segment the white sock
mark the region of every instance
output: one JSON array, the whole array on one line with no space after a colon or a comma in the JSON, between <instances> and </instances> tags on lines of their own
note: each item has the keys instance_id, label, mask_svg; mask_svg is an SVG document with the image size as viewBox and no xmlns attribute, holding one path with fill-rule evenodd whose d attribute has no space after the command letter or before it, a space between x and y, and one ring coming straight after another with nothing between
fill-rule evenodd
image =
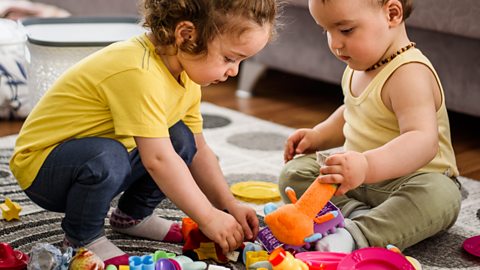
<instances>
[{"instance_id":1,"label":"white sock","mask_svg":"<svg viewBox=\"0 0 480 270\"><path fill-rule=\"evenodd\" d=\"M143 220L138 224L123 228L114 226L111 219L112 230L126 234L130 235L149 239L153 240L169 242L174 243L178 243L182 241L181 228L180 224L173 221L162 218L154 214L153 214L143 219Z\"/></svg>"},{"instance_id":2,"label":"white sock","mask_svg":"<svg viewBox=\"0 0 480 270\"><path fill-rule=\"evenodd\" d=\"M91 251L99 257L104 261L115 257L125 255L125 254L126 253L121 250L108 239L104 236L101 237L86 245L85 248L86 248Z\"/></svg>"},{"instance_id":3,"label":"white sock","mask_svg":"<svg viewBox=\"0 0 480 270\"><path fill-rule=\"evenodd\" d=\"M355 248L355 242L353 238L349 232L344 228L338 228L334 234L330 234L319 240L316 244L315 248L317 251L328 252L335 252L348 253L352 252Z\"/></svg>"}]
</instances>

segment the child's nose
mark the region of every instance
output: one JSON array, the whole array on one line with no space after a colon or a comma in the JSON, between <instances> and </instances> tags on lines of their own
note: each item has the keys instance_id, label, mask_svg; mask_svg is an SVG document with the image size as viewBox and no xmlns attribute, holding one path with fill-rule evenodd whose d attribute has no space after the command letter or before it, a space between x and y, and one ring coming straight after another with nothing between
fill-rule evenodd
<instances>
[{"instance_id":1,"label":"child's nose","mask_svg":"<svg viewBox=\"0 0 480 270\"><path fill-rule=\"evenodd\" d=\"M330 46L333 50L337 50L342 48L343 46L343 44L340 38L339 38L334 35L329 35L329 40Z\"/></svg>"},{"instance_id":2,"label":"child's nose","mask_svg":"<svg viewBox=\"0 0 480 270\"><path fill-rule=\"evenodd\" d=\"M226 75L230 77L234 77L238 75L239 65L240 64L236 64L231 67L227 69L226 74Z\"/></svg>"}]
</instances>

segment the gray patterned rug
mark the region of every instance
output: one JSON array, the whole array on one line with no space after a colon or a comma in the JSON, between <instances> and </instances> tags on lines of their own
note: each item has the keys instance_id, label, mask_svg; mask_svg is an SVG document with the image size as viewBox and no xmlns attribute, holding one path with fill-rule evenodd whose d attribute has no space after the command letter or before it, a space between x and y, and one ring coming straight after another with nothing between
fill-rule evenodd
<instances>
[{"instance_id":1,"label":"gray patterned rug","mask_svg":"<svg viewBox=\"0 0 480 270\"><path fill-rule=\"evenodd\" d=\"M205 121L205 136L208 142L219 158L222 169L230 185L239 182L247 180L256 180L272 182L276 182L279 171L283 163L283 143L293 129L278 125L204 102L202 109ZM7 197L20 204L23 208L20 221L10 221L0 220L0 242L6 242L16 249L27 252L37 243L50 243L59 247L64 235L60 228L61 214L47 212L33 204L18 187L8 168L8 161L14 144L15 136L0 137L0 204ZM480 259L463 251L462 246L463 241L471 236L480 235L480 181L474 181L464 178L459 178L463 185L463 199L462 210L456 224L446 233L440 236L430 238L406 250L405 254L410 255L420 261L424 269L480 269ZM106 234L117 245L131 255L142 255L159 250L163 250L181 254L181 245L168 244L134 238L112 232L106 221ZM179 220L185 215L166 199L156 210L156 214L174 220ZM241 263L232 263L226 266L232 269L245 269ZM263 206L251 204L260 212Z\"/></svg>"}]
</instances>

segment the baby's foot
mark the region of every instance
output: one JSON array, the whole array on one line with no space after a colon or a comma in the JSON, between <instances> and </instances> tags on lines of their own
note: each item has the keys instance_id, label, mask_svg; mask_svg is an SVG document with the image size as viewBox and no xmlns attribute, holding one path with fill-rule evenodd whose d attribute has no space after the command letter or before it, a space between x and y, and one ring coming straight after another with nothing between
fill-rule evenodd
<instances>
[{"instance_id":1,"label":"baby's foot","mask_svg":"<svg viewBox=\"0 0 480 270\"><path fill-rule=\"evenodd\" d=\"M342 228L338 228L334 234L330 234L319 240L316 244L315 248L317 251L328 252L335 252L348 253L352 252L355 248L355 241L351 235L346 229Z\"/></svg>"},{"instance_id":2,"label":"baby's foot","mask_svg":"<svg viewBox=\"0 0 480 270\"><path fill-rule=\"evenodd\" d=\"M132 218L117 208L113 212L110 218L110 223L113 230L122 233L134 236L160 241L174 243L179 243L183 241L180 224L173 221L161 218L154 214L139 220Z\"/></svg>"}]
</instances>

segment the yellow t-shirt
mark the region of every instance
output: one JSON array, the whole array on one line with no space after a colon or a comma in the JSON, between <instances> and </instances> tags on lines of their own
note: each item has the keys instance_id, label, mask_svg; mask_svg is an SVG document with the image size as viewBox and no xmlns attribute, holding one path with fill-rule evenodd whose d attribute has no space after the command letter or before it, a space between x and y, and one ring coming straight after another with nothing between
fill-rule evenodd
<instances>
[{"instance_id":1,"label":"yellow t-shirt","mask_svg":"<svg viewBox=\"0 0 480 270\"><path fill-rule=\"evenodd\" d=\"M134 136L145 137L169 137L168 129L181 119L194 134L202 132L202 118L200 112L201 91L200 86L189 79L185 72L181 74L181 84L173 77L156 53L153 45L144 33L125 41L115 43L87 57L68 70L52 85L26 119L17 139L10 167L23 190L30 186L47 156L58 144L72 138L97 137L112 138L119 141L130 151L135 147Z\"/></svg>"},{"instance_id":2,"label":"yellow t-shirt","mask_svg":"<svg viewBox=\"0 0 480 270\"><path fill-rule=\"evenodd\" d=\"M352 78L354 71L347 66L342 79L342 85L345 106L344 117L346 122L343 129L346 140L344 146L345 150L351 150L361 152L380 147L398 136L400 132L397 119L394 113L389 110L384 104L381 97L381 92L385 83L397 68L407 63L416 62L421 63L428 67L435 76L441 91L442 99L442 103L437 113L439 144L439 150L434 159L418 171L425 172L437 172L445 174L449 176L457 176L459 174L451 141L449 122L446 106L445 107L444 93L438 75L429 60L422 54L420 50L413 48L396 57L381 70L370 83L362 94L357 97L353 96L350 87Z\"/></svg>"}]
</instances>

